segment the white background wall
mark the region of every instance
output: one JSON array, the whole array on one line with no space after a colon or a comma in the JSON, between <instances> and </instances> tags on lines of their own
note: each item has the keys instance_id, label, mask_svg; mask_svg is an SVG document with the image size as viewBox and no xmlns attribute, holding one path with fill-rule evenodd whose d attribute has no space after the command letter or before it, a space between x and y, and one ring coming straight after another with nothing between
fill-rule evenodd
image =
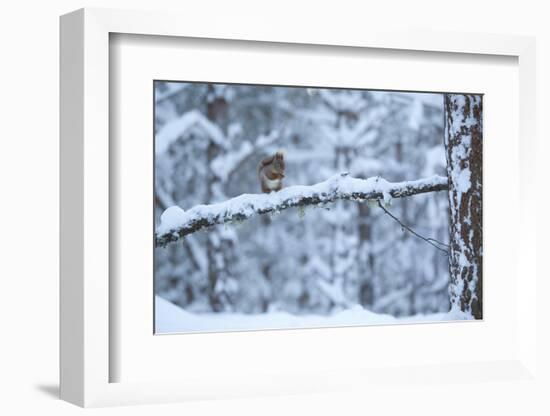
<instances>
[{"instance_id":1,"label":"white background wall","mask_svg":"<svg viewBox=\"0 0 550 416\"><path fill-rule=\"evenodd\" d=\"M538 42L539 136L547 138L539 149L539 178L549 174L540 166L548 164L544 157L548 150L549 129L543 125L550 112L548 101L550 75L550 33L545 1L483 1L479 0L441 1L408 0L311 2L285 1L258 2L240 0L191 2L162 0L91 0L85 1L53 0L14 0L3 2L0 8L0 118L2 125L0 132L1 205L0 220L0 314L1 318L0 369L0 413L7 415L30 414L76 414L82 410L56 399L58 378L58 170L58 16L84 6L188 11L190 18L201 18L211 13L256 15L281 22L282 31L286 20L302 23L304 27L328 19L327 31L338 30L339 25L355 26L359 35L362 25L383 24L449 30L536 35ZM495 383L474 387L469 385L433 386L404 389L398 386L388 386L387 393L373 397L366 391L360 396L340 392L326 395L207 402L94 410L98 414L233 414L387 414L509 414L547 414L549 405L542 389L533 389L530 383L519 385ZM540 367L548 378L548 331L542 332L543 325L539 325L542 344ZM548 327L548 306L539 301L539 318ZM542 215L546 209L542 194L536 209ZM549 293L547 281L543 283L538 292ZM539 234L539 247L546 243L541 230ZM539 220L548 232L548 218ZM548 193L547 184L542 191Z\"/></svg>"}]
</instances>

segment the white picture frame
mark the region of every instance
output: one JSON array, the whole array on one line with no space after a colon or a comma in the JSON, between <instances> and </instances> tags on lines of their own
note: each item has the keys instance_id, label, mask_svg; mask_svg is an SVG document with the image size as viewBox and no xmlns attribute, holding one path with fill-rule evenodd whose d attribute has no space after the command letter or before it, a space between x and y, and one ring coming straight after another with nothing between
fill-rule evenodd
<instances>
[{"instance_id":1,"label":"white picture frame","mask_svg":"<svg viewBox=\"0 0 550 416\"><path fill-rule=\"evenodd\" d=\"M453 379L473 382L486 379L523 380L536 378L536 295L535 242L536 218L528 209L534 201L533 183L528 179L535 175L535 40L528 37L463 33L432 33L408 30L383 32L373 29L363 31L360 35L354 32L327 33L320 25L313 25L306 33L299 27L285 27L284 32L276 23L258 25L251 21L236 25L221 18L205 26L203 19L185 19L177 14L97 9L83 9L61 17L61 340L61 398L81 406L98 406L179 401L200 398L234 397L267 394L319 392L342 389L342 378L358 387L392 382L395 378L407 383L448 380L451 373ZM113 263L109 253L110 201L110 172L113 168L109 153L109 96L109 36L114 33L137 35L213 39L255 42L276 42L282 44L330 45L334 47L372 48L390 50L426 51L443 54L498 55L517 58L519 70L519 188L517 192L517 269L522 271L517 297L518 344L510 354L495 361L481 359L466 363L450 360L436 365L419 360L412 376L409 368L372 367L353 369L345 366L333 368L322 377L315 370L297 373L283 366L279 373L234 380L235 374L221 373L213 380L211 371L181 380L113 381L111 369L115 361L120 359L112 348L111 313L115 308L109 277ZM335 333L295 332L294 337L301 342L314 339L320 342ZM245 342L243 338L236 338L233 343ZM257 339L262 333L251 335Z\"/></svg>"}]
</instances>

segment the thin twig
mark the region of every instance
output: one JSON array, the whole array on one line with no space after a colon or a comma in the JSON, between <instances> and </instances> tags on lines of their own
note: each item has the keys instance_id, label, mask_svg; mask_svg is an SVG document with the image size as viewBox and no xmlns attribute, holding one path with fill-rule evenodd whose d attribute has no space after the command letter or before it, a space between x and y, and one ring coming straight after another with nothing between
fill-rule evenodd
<instances>
[{"instance_id":1,"label":"thin twig","mask_svg":"<svg viewBox=\"0 0 550 416\"><path fill-rule=\"evenodd\" d=\"M450 255L448 251L440 247L441 246L449 248L450 246L437 240L433 238L428 238L421 235L414 231L413 229L406 225L389 211L381 204L380 200L377 200L378 204L380 208L403 228L407 230L417 237L423 240L437 249L443 252L446 256Z\"/></svg>"}]
</instances>

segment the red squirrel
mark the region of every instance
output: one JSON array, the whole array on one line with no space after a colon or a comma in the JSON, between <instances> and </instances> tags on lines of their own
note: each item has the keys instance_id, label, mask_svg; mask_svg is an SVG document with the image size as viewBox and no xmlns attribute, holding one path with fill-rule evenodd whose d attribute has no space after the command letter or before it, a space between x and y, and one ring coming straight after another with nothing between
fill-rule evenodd
<instances>
[{"instance_id":1,"label":"red squirrel","mask_svg":"<svg viewBox=\"0 0 550 416\"><path fill-rule=\"evenodd\" d=\"M285 175L285 165L283 151L279 151L272 155L261 160L257 168L262 192L268 193L281 190L283 186L282 181Z\"/></svg>"}]
</instances>

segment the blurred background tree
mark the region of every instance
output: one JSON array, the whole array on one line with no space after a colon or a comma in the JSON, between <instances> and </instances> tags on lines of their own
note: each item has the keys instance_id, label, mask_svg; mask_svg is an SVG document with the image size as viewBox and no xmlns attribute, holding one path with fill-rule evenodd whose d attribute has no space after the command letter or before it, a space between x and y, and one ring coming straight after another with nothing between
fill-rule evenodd
<instances>
[{"instance_id":1,"label":"blurred background tree","mask_svg":"<svg viewBox=\"0 0 550 416\"><path fill-rule=\"evenodd\" d=\"M222 201L240 194L260 192L255 166L261 158L283 147L287 153L285 186L314 184L342 171L348 171L353 177L365 178L379 175L390 181L405 181L447 172L443 139L443 95L376 91L166 82L155 82L155 212L157 225L162 211L173 204L188 209L195 205ZM190 235L178 242L155 250L155 292L191 312L231 311L253 313L281 310L296 314L328 314L357 303L376 312L399 316L449 311L449 268L446 256L403 230L377 207L345 201L339 201L329 207L294 209L279 215L257 217L238 225L217 226L207 232ZM431 193L393 201L391 210L414 229L448 244L449 233L447 193Z\"/></svg>"}]
</instances>

